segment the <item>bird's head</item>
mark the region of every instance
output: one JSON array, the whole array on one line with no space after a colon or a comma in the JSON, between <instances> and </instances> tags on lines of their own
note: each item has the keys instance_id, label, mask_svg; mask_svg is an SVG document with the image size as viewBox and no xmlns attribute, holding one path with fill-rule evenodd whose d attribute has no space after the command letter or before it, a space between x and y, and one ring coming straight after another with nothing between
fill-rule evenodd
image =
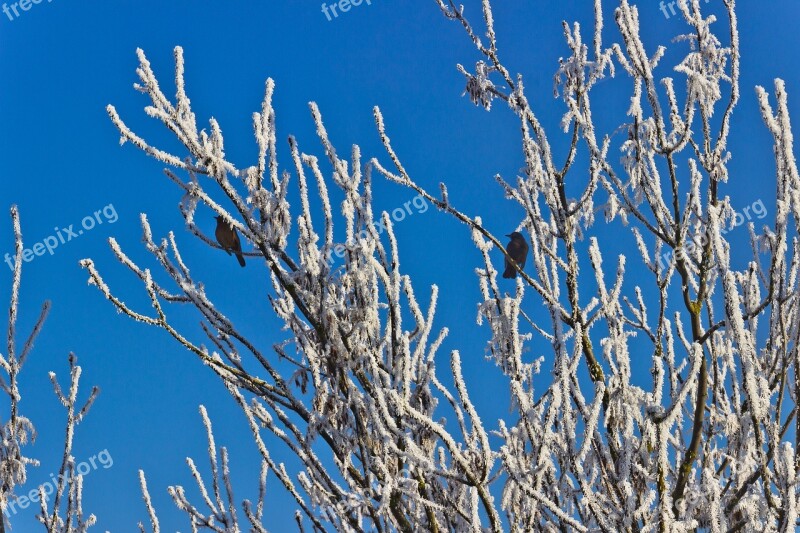
<instances>
[{"instance_id":1,"label":"bird's head","mask_svg":"<svg viewBox=\"0 0 800 533\"><path fill-rule=\"evenodd\" d=\"M505 235L513 240L520 239L524 239L523 235L519 232L516 232L516 231L509 234Z\"/></svg>"},{"instance_id":2,"label":"bird's head","mask_svg":"<svg viewBox=\"0 0 800 533\"><path fill-rule=\"evenodd\" d=\"M217 215L213 217L216 221L220 222L224 220L224 219L221 215Z\"/></svg>"}]
</instances>

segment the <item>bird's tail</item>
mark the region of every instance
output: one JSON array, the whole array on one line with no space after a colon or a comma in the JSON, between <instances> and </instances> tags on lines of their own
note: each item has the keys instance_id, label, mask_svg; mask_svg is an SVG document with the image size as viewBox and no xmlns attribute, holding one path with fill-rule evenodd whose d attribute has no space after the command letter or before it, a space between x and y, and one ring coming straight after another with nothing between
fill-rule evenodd
<instances>
[{"instance_id":1,"label":"bird's tail","mask_svg":"<svg viewBox=\"0 0 800 533\"><path fill-rule=\"evenodd\" d=\"M502 277L508 279L512 279L517 277L517 271L514 267L513 265L507 265Z\"/></svg>"},{"instance_id":2,"label":"bird's tail","mask_svg":"<svg viewBox=\"0 0 800 533\"><path fill-rule=\"evenodd\" d=\"M239 263L241 267L244 267L245 265L245 260L242 254L240 253L236 253L236 256Z\"/></svg>"}]
</instances>

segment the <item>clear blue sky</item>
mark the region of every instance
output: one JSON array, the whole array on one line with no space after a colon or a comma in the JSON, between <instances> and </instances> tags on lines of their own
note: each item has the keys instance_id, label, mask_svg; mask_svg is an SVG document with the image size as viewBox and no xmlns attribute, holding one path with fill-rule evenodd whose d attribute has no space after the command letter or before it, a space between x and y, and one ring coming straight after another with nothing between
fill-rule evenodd
<instances>
[{"instance_id":1,"label":"clear blue sky","mask_svg":"<svg viewBox=\"0 0 800 533\"><path fill-rule=\"evenodd\" d=\"M381 106L394 144L411 175L429 190L446 181L452 202L470 215L481 215L492 232L505 235L518 225L522 212L503 197L492 175L513 179L522 162L516 119L500 104L489 114L460 96L465 83L454 64L472 65L479 58L459 26L444 19L432 1L373 0L328 21L318 2L92 1L43 0L11 19L0 11L0 256L12 250L13 238L7 210L12 203L20 207L26 244L32 244L112 203L118 216L24 266L20 331L26 334L44 298L53 300L53 311L22 376L23 409L41 433L27 454L42 460L42 468L30 469L28 489L46 480L59 462L65 414L49 389L48 370L67 378L67 352L75 351L83 368L84 395L94 383L103 390L88 419L79 428L73 453L79 462L107 448L114 466L92 472L85 480L85 510L99 516L97 530L132 531L137 521L147 519L139 491L136 470L144 468L164 532L190 529L165 492L168 485L182 484L197 495L183 458L191 455L208 475L203 428L196 407L206 405L215 424L217 443L230 447L237 500L257 497L257 456L240 412L215 376L161 332L123 318L87 282L78 259L93 257L108 283L139 311L150 312L142 289L112 257L106 242L113 235L133 258L153 267L142 247L138 213L147 213L157 237L175 229L186 258L222 310L265 348L284 338L268 309L264 268L253 259L241 270L232 258L201 245L185 232L177 207L181 193L161 173L163 166L128 144L122 147L104 109L111 102L137 133L162 146L175 146L162 126L144 115L145 98L134 90L137 46L145 50L168 95L173 92L173 46L185 49L188 94L200 121L214 115L223 127L228 155L241 167L254 163L251 113L259 109L266 77L274 78L281 167L290 169L285 138L294 133L304 151L321 155L306 103L316 100L340 154L357 142L365 155L387 162L375 132L371 106ZM438 368L446 373L449 350L460 349L469 385L489 428L509 412L501 374L483 356L488 329L475 326L478 293L474 269L482 264L465 228L432 208L397 225L403 270L414 278L417 296L427 305L431 283L441 287L437 326L452 329ZM770 138L759 117L752 86L765 85L771 93L774 76L786 79L792 108L800 116L800 77L798 67L800 7L794 0L777 0L767 3L739 2L742 54L742 102L734 115L732 180L723 193L732 195L734 206L746 206L760 198L773 214L774 174ZM542 2L499 0L495 14L500 51L511 70L525 73L528 96L548 130L557 153L563 154L566 139L557 130L563 107L552 96L552 78L559 57L567 55L560 20L580 20L587 33L591 27L591 0ZM670 46L660 73L685 53L685 43L671 44L669 39L687 28L678 17L666 18L654 0L640 2L640 18L651 52L657 43ZM595 111L607 132L624 121L631 85L623 73L594 90ZM291 530L294 505L271 478L267 527L276 532ZM408 190L378 181L374 196L378 209L394 209L413 196ZM618 238L620 227L596 226L599 242L634 257L631 241ZM38 531L30 507L12 521L16 532ZM187 309L172 310L177 323L196 332L198 318ZM7 302L12 273L0 262L0 302ZM610 2L606 2L606 45L617 39ZM548 345L537 338L528 357L551 353ZM708 0L705 9L722 14L722 0ZM528 312L537 313L538 300L527 298ZM468 3L469 14L478 15L478 2ZM282 460L287 454L277 447L273 455Z\"/></svg>"}]
</instances>

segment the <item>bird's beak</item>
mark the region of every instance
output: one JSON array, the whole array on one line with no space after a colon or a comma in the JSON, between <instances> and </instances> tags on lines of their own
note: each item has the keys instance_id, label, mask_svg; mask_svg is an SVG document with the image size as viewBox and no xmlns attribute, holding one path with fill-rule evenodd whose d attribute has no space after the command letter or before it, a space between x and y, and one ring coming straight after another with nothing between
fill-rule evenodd
<instances>
[{"instance_id":1,"label":"bird's beak","mask_svg":"<svg viewBox=\"0 0 800 533\"><path fill-rule=\"evenodd\" d=\"M513 236L510 234L508 234L504 236L511 238Z\"/></svg>"}]
</instances>

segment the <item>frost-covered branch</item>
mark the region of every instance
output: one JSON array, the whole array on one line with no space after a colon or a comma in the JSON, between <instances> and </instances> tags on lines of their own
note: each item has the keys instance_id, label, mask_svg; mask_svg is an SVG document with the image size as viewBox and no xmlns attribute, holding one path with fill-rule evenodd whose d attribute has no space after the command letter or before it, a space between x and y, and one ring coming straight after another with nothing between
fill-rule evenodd
<instances>
[{"instance_id":1,"label":"frost-covered branch","mask_svg":"<svg viewBox=\"0 0 800 533\"><path fill-rule=\"evenodd\" d=\"M320 110L312 102L311 113L335 185L344 197L341 209L345 243L334 243L334 214L321 159L301 151L295 138L289 137L290 170L278 171L272 80L268 80L261 110L252 116L258 150L256 164L241 170L225 159L221 129L212 118L209 135L198 128L183 86L183 53L176 48L176 94L173 102L165 96L141 51L138 88L152 99L147 113L161 121L182 143L187 153L179 157L165 153L129 130L113 106L108 111L124 139L187 175L184 181L171 169L165 173L184 193L180 208L189 232L216 249L216 242L195 222L198 209L208 209L222 218L243 237L245 254L268 268L273 291L269 301L289 336L266 352L249 340L206 294L202 282L194 279L175 234L156 242L146 215L141 218L144 242L168 282L157 281L154 273L133 263L116 241L111 241L112 252L144 286L151 302L151 312L131 308L106 284L91 259L82 261L92 283L122 312L143 323L162 328L218 375L242 409L265 467L296 500L300 511L316 530L413 530L421 523L435 530L480 526L485 515L494 531L502 531L501 518L489 485L496 474L496 453L491 449L488 433L469 399L458 354L453 354L451 368L457 383L451 402L461 421L461 435L452 434L436 411L436 389L444 389L435 372L435 356L448 331L433 332L438 290L433 286L427 311L417 297L409 278L400 272L399 249L388 213L373 214L371 202L372 159L363 162L359 147L353 146L349 159L342 159L327 134ZM188 515L193 527L236 530L231 494L225 507L214 484L210 493L201 488L209 513L198 511L177 487L170 490L177 505ZM172 326L168 313L179 312L175 304L189 303L199 315L209 345L191 339ZM274 434L304 467L291 475L266 449L264 432ZM291 252L288 236L293 223L286 197L294 176L302 200L296 219L297 237ZM257 530L263 513L263 493L259 505L243 504L245 514ZM330 258L335 246L344 248L344 264L335 268ZM312 179L322 207L321 214L311 209ZM148 504L152 524L158 523L153 508ZM193 469L199 485L204 486L197 470ZM452 516L452 507L465 510Z\"/></svg>"},{"instance_id":2,"label":"frost-covered branch","mask_svg":"<svg viewBox=\"0 0 800 533\"><path fill-rule=\"evenodd\" d=\"M23 364L33 348L34 342L41 330L50 308L50 302L45 302L38 318L21 350L16 349L16 325L19 309L19 293L21 282L23 244L19 213L15 205L10 209L15 237L15 253L6 354L0 354L0 365L6 377L0 376L0 387L10 398L10 418L2 427L2 442L0 446L0 492L0 532L6 532L6 517L16 513L17 500L26 499L41 502L41 514L36 516L49 533L82 533L97 522L94 515L84 518L82 506L82 476L76 472L74 458L71 454L75 429L86 415L99 391L96 386L83 406L77 404L78 387L81 370L76 364L77 358L70 353L71 380L68 395L63 393L52 371L50 377L56 395L67 411L67 420L62 461L55 488L49 482L26 495L18 497L13 493L15 487L25 484L27 477L26 466L39 466L39 461L23 456L22 447L35 439L36 433L32 422L20 414L19 406L21 398L18 382L18 377ZM52 512L48 512L47 500L55 493ZM63 518L60 514L65 492L67 501ZM20 502L22 508L28 504Z\"/></svg>"},{"instance_id":3,"label":"frost-covered branch","mask_svg":"<svg viewBox=\"0 0 800 533\"><path fill-rule=\"evenodd\" d=\"M67 411L67 419L63 455L55 487L50 486L52 494L47 493L42 485L38 488L41 511L37 518L44 526L48 533L84 533L97 522L94 513L84 518L82 504L83 475L77 471L75 461L72 451L75 430L88 413L99 393L99 388L95 386L82 406L77 399L82 368L77 365L77 357L71 353L68 358L70 365L70 387L65 395L53 371L49 375L56 396ZM53 497L52 509L48 509L48 500ZM63 503L66 503L63 518L61 512Z\"/></svg>"},{"instance_id":4,"label":"frost-covered branch","mask_svg":"<svg viewBox=\"0 0 800 533\"><path fill-rule=\"evenodd\" d=\"M477 55L473 72L458 64L471 102L490 110L495 99L506 104L519 123L522 171L512 179L493 177L520 216L516 230L527 232L531 258L523 270L488 224L451 203L444 183L434 195L401 162L379 108L373 109L376 125L389 165L353 146L347 156L340 155L315 104L309 106L324 158L307 153L289 136L287 168L280 167L271 79L253 120L256 148L251 165L241 168L226 158L221 125L210 118L208 132L199 127L184 86L183 50L175 49L176 96L167 97L141 50L138 87L152 102L144 109L182 143L181 154L168 153L130 130L114 106L107 109L122 138L169 166L165 175L180 188L187 232L217 251L222 248L199 221L216 214L240 235L249 263L265 267L271 283L269 302L286 336L267 349L252 341L214 302L182 253L179 233L157 240L145 214L140 222L155 271L133 262L114 239L111 252L144 287L151 309L135 309L106 284L91 259L82 261L91 282L122 314L161 329L216 373L242 412L262 463L258 503L237 505L231 492L226 451L217 450L206 414L212 485L189 463L201 493L202 511L177 487L170 492L195 529L238 531L239 507L255 531L264 531L266 474L296 499L298 528L345 531L663 531L791 530L796 524L800 379L798 280L800 242L795 236L800 220L800 189L785 87L777 80L774 110L765 89L756 91L763 118L775 141L776 210L771 228L748 224L751 260L739 270L738 240L728 231L742 223L729 195L733 186L728 141L739 96L739 31L734 0L723 0L726 31L719 37L716 17L703 15L700 0L678 1L688 31L673 43L685 56L666 75L664 46L649 51L637 7L621 0L614 11L615 29L604 28L603 1L594 0L590 43L579 24L563 23L567 56L554 65L554 93L563 106L562 133L546 131L521 75L507 69L491 1L480 0L477 25L466 6L435 0L440 11L465 31ZM462 369L462 347L449 356L451 388L437 371L438 352L449 330L433 323L440 291L434 286L424 302L401 267L401 249L388 214L372 212L374 174L405 187L465 225L480 254L478 320L487 330L486 354L506 380L513 413L494 424L476 408ZM621 73L630 90L630 106L620 123L602 123L592 114L600 80ZM178 330L172 317L190 311L198 314L205 340ZM604 224L634 252L609 259ZM514 286L498 280L495 262L506 259L519 271ZM159 527L142 473L141 484L153 531ZM292 473L277 457L291 454L302 466ZM294 211L286 200L295 183L300 200ZM344 252L343 264L334 267L330 254L337 248ZM532 319L543 305L546 319Z\"/></svg>"},{"instance_id":5,"label":"frost-covered branch","mask_svg":"<svg viewBox=\"0 0 800 533\"><path fill-rule=\"evenodd\" d=\"M19 374L26 359L29 354L49 312L50 302L44 302L39 316L30 334L20 350L18 351L16 325L20 306L19 295L21 285L23 242L19 213L16 206L12 206L10 213L13 226L15 247L14 264L7 334L6 353L0 353L0 390L9 397L9 415L4 423L0 417L0 528L0 533L6 532L6 518L7 510L17 498L14 492L14 488L27 482L27 465L38 466L38 461L26 456L23 451L24 446L35 441L36 431L32 421L20 413L21 393L19 387Z\"/></svg>"}]
</instances>

